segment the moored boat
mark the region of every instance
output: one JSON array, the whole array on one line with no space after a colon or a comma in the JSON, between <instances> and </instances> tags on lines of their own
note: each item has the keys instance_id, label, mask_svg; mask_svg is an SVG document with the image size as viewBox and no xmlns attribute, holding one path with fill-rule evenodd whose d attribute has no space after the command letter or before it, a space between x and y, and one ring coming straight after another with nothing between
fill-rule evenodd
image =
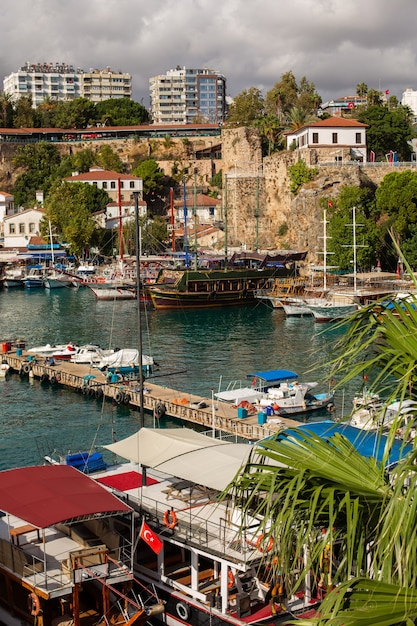
<instances>
[{"instance_id":1,"label":"moored boat","mask_svg":"<svg viewBox=\"0 0 417 626\"><path fill-rule=\"evenodd\" d=\"M226 267L219 269L169 269L165 268L161 270L155 283L147 286L155 309L207 308L241 305L256 302L255 295L258 290L264 288L268 280L275 277L288 277L297 274L296 261L305 259L306 253L302 252L290 252L274 255L262 255L258 253L245 252L233 255Z\"/></svg>"},{"instance_id":2,"label":"moored boat","mask_svg":"<svg viewBox=\"0 0 417 626\"><path fill-rule=\"evenodd\" d=\"M272 563L273 541L265 536L261 520L254 515L243 518L240 508L228 497L219 495L254 451L250 444L238 444L212 438L189 429L160 429L142 428L138 432L122 441L104 447L113 454L123 458L125 462L90 475L98 482L128 502L135 509L137 546L134 564L135 575L145 586L154 585L165 606L164 622L173 626L182 626L185 622L196 626L208 622L214 626L240 626L270 622L283 623L292 616L312 616L322 596L315 596L307 582L294 594L278 587Z\"/></svg>"},{"instance_id":3,"label":"moored boat","mask_svg":"<svg viewBox=\"0 0 417 626\"><path fill-rule=\"evenodd\" d=\"M54 626L69 624L106 626L110 623L144 625L152 614L163 611L163 606L154 592L146 588L134 579L132 568L134 538L132 521L134 514L133 509L97 482L68 465L43 465L1 471L0 494L0 575L4 589L2 593L2 608L10 618L9 624L17 623L12 616L18 616L20 624L36 624L40 626Z\"/></svg>"},{"instance_id":4,"label":"moored boat","mask_svg":"<svg viewBox=\"0 0 417 626\"><path fill-rule=\"evenodd\" d=\"M358 306L354 302L344 303L333 301L328 301L324 300L321 303L306 301L306 304L314 317L316 322L325 322L342 320L346 318L357 310Z\"/></svg>"}]
</instances>

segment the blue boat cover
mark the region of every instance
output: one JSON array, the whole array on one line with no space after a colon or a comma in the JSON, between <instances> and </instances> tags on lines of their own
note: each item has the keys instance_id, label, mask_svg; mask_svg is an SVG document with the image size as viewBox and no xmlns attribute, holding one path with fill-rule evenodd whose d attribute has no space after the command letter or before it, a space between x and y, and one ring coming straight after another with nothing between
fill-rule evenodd
<instances>
[{"instance_id":1,"label":"blue boat cover","mask_svg":"<svg viewBox=\"0 0 417 626\"><path fill-rule=\"evenodd\" d=\"M384 450L387 440L387 436L376 432L368 431L346 424L337 423L327 420L319 422L313 422L305 424L301 424L297 429L298 430L311 432L327 441L337 433L347 438L360 454L365 457L373 457L380 462L383 456ZM396 463L413 450L412 445L404 443L403 441L395 439L392 446L387 465L390 466ZM285 434L290 434L296 438L300 436L292 429L286 429Z\"/></svg>"},{"instance_id":2,"label":"blue boat cover","mask_svg":"<svg viewBox=\"0 0 417 626\"><path fill-rule=\"evenodd\" d=\"M266 383L271 385L277 383L282 382L286 380L298 378L298 374L292 371L284 369L279 369L275 370L272 370L255 372L250 374L247 374L247 378L252 378L256 377L260 379Z\"/></svg>"}]
</instances>

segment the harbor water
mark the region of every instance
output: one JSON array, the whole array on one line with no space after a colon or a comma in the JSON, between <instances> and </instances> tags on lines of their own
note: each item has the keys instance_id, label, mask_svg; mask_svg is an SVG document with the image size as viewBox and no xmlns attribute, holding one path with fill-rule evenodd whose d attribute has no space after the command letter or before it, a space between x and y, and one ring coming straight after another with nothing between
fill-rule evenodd
<instances>
[{"instance_id":1,"label":"harbor water","mask_svg":"<svg viewBox=\"0 0 417 626\"><path fill-rule=\"evenodd\" d=\"M319 366L333 357L335 344L344 331L333 324L316 324L312 318L286 318L282 311L270 309L260 302L258 305L208 310L182 311L140 311L143 353L151 355L159 365L151 382L177 390L180 397L190 392L208 398L220 388L224 390L230 381L242 379L255 371L282 368L296 371L301 381L320 381L328 378L327 366ZM90 449L133 434L139 425L138 411L107 402L98 402L69 390L48 385L13 374L0 382L0 470L39 463L44 456ZM96 300L94 294L88 289L29 290L5 289L0 292L0 342L22 340L28 347L73 342L79 345L93 343L103 347L138 348L138 315L136 303L131 301L105 302ZM345 392L335 399L338 412L350 402ZM160 427L178 426L165 418ZM153 426L153 418L150 414L146 419L146 425ZM350 397L358 390L352 389Z\"/></svg>"}]
</instances>

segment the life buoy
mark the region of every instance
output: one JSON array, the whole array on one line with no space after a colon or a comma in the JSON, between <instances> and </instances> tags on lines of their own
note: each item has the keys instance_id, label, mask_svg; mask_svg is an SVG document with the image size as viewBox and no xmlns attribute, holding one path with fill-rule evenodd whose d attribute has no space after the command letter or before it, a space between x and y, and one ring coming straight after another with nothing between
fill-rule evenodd
<instances>
[{"instance_id":1,"label":"life buoy","mask_svg":"<svg viewBox=\"0 0 417 626\"><path fill-rule=\"evenodd\" d=\"M30 363L24 363L22 367L22 371L26 374L28 374L30 372L31 368L29 364Z\"/></svg>"},{"instance_id":2,"label":"life buoy","mask_svg":"<svg viewBox=\"0 0 417 626\"><path fill-rule=\"evenodd\" d=\"M182 602L178 602L176 605L176 611L179 618L184 621L188 621L190 617L190 607L186 604Z\"/></svg>"},{"instance_id":3,"label":"life buoy","mask_svg":"<svg viewBox=\"0 0 417 626\"><path fill-rule=\"evenodd\" d=\"M235 578L231 570L229 568L227 577L228 579L228 583L227 585L228 589L232 589L235 584ZM220 580L221 578L221 573L219 576Z\"/></svg>"},{"instance_id":4,"label":"life buoy","mask_svg":"<svg viewBox=\"0 0 417 626\"><path fill-rule=\"evenodd\" d=\"M171 510L167 510L164 514L163 519L165 526L170 529L174 529L176 527L177 523L177 519L175 511Z\"/></svg>"},{"instance_id":5,"label":"life buoy","mask_svg":"<svg viewBox=\"0 0 417 626\"><path fill-rule=\"evenodd\" d=\"M116 393L115 398L114 398L117 404L121 404L123 400L123 393L119 391L119 392Z\"/></svg>"},{"instance_id":6,"label":"life buoy","mask_svg":"<svg viewBox=\"0 0 417 626\"><path fill-rule=\"evenodd\" d=\"M41 610L40 606L40 602L39 598L36 594L32 592L28 597L28 608L32 616L38 616Z\"/></svg>"},{"instance_id":7,"label":"life buoy","mask_svg":"<svg viewBox=\"0 0 417 626\"><path fill-rule=\"evenodd\" d=\"M264 542L265 534L262 534L257 538L256 543L256 547L259 551L263 553L265 552L269 552L272 548L274 544L274 538L270 536L267 544L265 548L264 546Z\"/></svg>"}]
</instances>

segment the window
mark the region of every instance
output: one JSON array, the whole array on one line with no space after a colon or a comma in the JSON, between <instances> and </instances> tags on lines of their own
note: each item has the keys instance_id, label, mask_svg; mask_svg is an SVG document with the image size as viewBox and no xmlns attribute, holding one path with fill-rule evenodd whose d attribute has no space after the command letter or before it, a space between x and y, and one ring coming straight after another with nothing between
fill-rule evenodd
<instances>
[{"instance_id":1,"label":"window","mask_svg":"<svg viewBox=\"0 0 417 626\"><path fill-rule=\"evenodd\" d=\"M135 187L135 181L130 181L130 189L134 189Z\"/></svg>"},{"instance_id":2,"label":"window","mask_svg":"<svg viewBox=\"0 0 417 626\"><path fill-rule=\"evenodd\" d=\"M333 144L337 144L338 142L338 134L336 133L332 133L332 142Z\"/></svg>"},{"instance_id":3,"label":"window","mask_svg":"<svg viewBox=\"0 0 417 626\"><path fill-rule=\"evenodd\" d=\"M107 181L103 181L102 187L103 189L107 189Z\"/></svg>"},{"instance_id":4,"label":"window","mask_svg":"<svg viewBox=\"0 0 417 626\"><path fill-rule=\"evenodd\" d=\"M33 223L29 223L29 233L35 233L35 224Z\"/></svg>"},{"instance_id":5,"label":"window","mask_svg":"<svg viewBox=\"0 0 417 626\"><path fill-rule=\"evenodd\" d=\"M19 232L20 234L24 234L25 232L25 224L23 223L19 223Z\"/></svg>"},{"instance_id":6,"label":"window","mask_svg":"<svg viewBox=\"0 0 417 626\"><path fill-rule=\"evenodd\" d=\"M110 187L111 189L115 189L116 188L116 184L115 181L111 181L110 183Z\"/></svg>"},{"instance_id":7,"label":"window","mask_svg":"<svg viewBox=\"0 0 417 626\"><path fill-rule=\"evenodd\" d=\"M362 143L361 138L361 133L359 132L357 132L355 138L355 143L358 144Z\"/></svg>"},{"instance_id":8,"label":"window","mask_svg":"<svg viewBox=\"0 0 417 626\"><path fill-rule=\"evenodd\" d=\"M9 224L9 234L15 234L16 230L15 228L15 224L14 223L10 223L12 224Z\"/></svg>"},{"instance_id":9,"label":"window","mask_svg":"<svg viewBox=\"0 0 417 626\"><path fill-rule=\"evenodd\" d=\"M318 132L313 132L312 137L312 143L314 144L318 144L319 141L318 136Z\"/></svg>"}]
</instances>

